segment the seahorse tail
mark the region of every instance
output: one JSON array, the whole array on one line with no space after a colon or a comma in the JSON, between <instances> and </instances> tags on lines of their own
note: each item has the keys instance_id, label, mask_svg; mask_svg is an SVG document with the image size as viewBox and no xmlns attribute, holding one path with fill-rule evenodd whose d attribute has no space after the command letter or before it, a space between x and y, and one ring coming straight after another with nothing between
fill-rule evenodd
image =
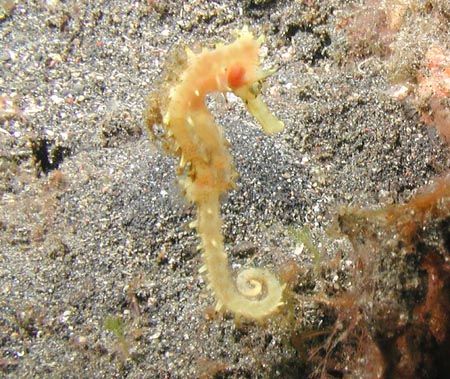
<instances>
[{"instance_id":1,"label":"seahorse tail","mask_svg":"<svg viewBox=\"0 0 450 379\"><path fill-rule=\"evenodd\" d=\"M285 286L279 282L275 276L266 269L250 268L239 273L235 284L229 268L227 256L224 249L223 238L221 231L220 204L218 196L212 196L206 201L198 205L198 217L196 225L202 241L201 245L203 252L204 266L199 270L206 273L209 288L213 291L217 299L217 310L226 309L238 316L259 321L263 320L277 311L283 303L283 293Z\"/></svg>"}]
</instances>

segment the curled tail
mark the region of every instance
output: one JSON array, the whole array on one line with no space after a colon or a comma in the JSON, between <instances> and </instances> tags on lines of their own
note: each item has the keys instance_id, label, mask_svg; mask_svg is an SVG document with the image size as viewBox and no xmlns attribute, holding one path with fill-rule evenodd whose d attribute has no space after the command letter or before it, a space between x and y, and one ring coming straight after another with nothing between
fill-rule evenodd
<instances>
[{"instance_id":1,"label":"curled tail","mask_svg":"<svg viewBox=\"0 0 450 379\"><path fill-rule=\"evenodd\" d=\"M224 249L221 231L220 204L217 196L198 206L197 229L202 241L204 265L199 271L206 272L208 283L217 300L216 310L227 309L237 316L257 320L262 320L277 311L282 304L282 299L284 287L271 272L265 269L251 268L242 271L238 274L235 284L230 271L227 256Z\"/></svg>"}]
</instances>

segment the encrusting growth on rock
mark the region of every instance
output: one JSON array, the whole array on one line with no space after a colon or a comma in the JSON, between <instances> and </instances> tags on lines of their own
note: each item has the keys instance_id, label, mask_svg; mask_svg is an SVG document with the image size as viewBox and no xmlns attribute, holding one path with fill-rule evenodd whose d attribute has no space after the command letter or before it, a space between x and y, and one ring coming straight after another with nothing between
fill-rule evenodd
<instances>
[{"instance_id":1,"label":"encrusting growth on rock","mask_svg":"<svg viewBox=\"0 0 450 379\"><path fill-rule=\"evenodd\" d=\"M220 197L233 187L236 175L225 138L205 104L205 95L215 92L232 92L243 100L247 108L268 135L282 130L284 126L268 109L260 97L261 83L274 71L263 71L259 65L259 48L264 38L255 39L246 27L239 32L236 40L229 45L218 44L214 50L203 49L201 53L195 54L187 48L185 53L174 55L174 61L161 90L150 95L147 113L147 124L152 133L154 124L162 124L165 130L163 141L167 149L180 158L178 173L180 184L188 200L197 206L197 219L191 225L196 228L200 237L204 264L199 271L206 273L207 281L217 300L216 310L226 309L237 316L260 321L274 313L283 303L283 293L284 287L273 274L264 269L250 268L238 274L235 284L229 268L221 230Z\"/></svg>"}]
</instances>

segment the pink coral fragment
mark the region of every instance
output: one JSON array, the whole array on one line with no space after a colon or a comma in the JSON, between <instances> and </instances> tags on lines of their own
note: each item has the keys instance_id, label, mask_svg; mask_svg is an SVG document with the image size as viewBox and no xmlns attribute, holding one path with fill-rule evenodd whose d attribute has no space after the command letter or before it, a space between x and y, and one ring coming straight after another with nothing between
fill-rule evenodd
<instances>
[{"instance_id":1,"label":"pink coral fragment","mask_svg":"<svg viewBox=\"0 0 450 379\"><path fill-rule=\"evenodd\" d=\"M443 137L450 143L450 52L439 47L435 46L429 49L425 57L426 61L424 70L418 76L417 101L420 108L424 109L421 119L426 125L434 126Z\"/></svg>"}]
</instances>

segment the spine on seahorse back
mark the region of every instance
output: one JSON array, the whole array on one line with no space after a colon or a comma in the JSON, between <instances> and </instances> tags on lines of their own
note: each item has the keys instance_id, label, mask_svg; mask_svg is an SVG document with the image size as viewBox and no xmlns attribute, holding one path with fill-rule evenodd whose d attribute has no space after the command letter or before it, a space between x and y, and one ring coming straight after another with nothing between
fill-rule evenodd
<instances>
[{"instance_id":1,"label":"spine on seahorse back","mask_svg":"<svg viewBox=\"0 0 450 379\"><path fill-rule=\"evenodd\" d=\"M236 40L228 45L217 45L214 50L204 50L196 55L187 49L186 69L179 75L179 80L169 91L169 103L159 111L163 114L163 121L169 146L180 158L180 181L187 198L197 206L197 219L194 223L201 238L204 264L200 271L206 273L209 284L217 299L217 309L224 308L239 316L257 320L262 320L275 312L282 303L284 286L268 270L252 268L245 270L238 275L235 282L230 272L224 247L221 229L222 223L220 213L220 196L232 188L236 176L226 141L205 104L206 95L213 92L233 92L244 100L247 108L261 125L266 133L273 133L283 129L283 124L271 114L263 102L259 93L260 83L273 72L263 71L259 66L259 49L262 39L256 40L247 29L243 29Z\"/></svg>"}]
</instances>

